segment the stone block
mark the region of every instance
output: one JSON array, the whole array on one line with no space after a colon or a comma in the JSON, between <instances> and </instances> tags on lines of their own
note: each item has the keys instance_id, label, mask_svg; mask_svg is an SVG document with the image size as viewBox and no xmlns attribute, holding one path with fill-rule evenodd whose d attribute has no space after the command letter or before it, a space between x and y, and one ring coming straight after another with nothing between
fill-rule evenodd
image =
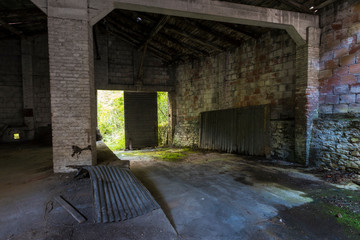
<instances>
[{"instance_id":1,"label":"stone block","mask_svg":"<svg viewBox=\"0 0 360 240\"><path fill-rule=\"evenodd\" d=\"M349 112L356 113L360 113L360 103L352 103L354 104L350 104L349 107Z\"/></svg>"},{"instance_id":2,"label":"stone block","mask_svg":"<svg viewBox=\"0 0 360 240\"><path fill-rule=\"evenodd\" d=\"M357 64L356 64L349 66L349 73L354 74L360 74L360 63L359 63Z\"/></svg>"},{"instance_id":3,"label":"stone block","mask_svg":"<svg viewBox=\"0 0 360 240\"><path fill-rule=\"evenodd\" d=\"M334 94L345 94L349 92L349 86L347 85L337 85L339 86L334 86Z\"/></svg>"},{"instance_id":4,"label":"stone block","mask_svg":"<svg viewBox=\"0 0 360 240\"><path fill-rule=\"evenodd\" d=\"M333 113L333 105L320 105L319 110L321 111L319 112L325 114L329 114Z\"/></svg>"},{"instance_id":5,"label":"stone block","mask_svg":"<svg viewBox=\"0 0 360 240\"><path fill-rule=\"evenodd\" d=\"M334 51L334 58L339 58L344 56L348 54L349 51L347 47L343 47L345 48L338 49Z\"/></svg>"},{"instance_id":6,"label":"stone block","mask_svg":"<svg viewBox=\"0 0 360 240\"><path fill-rule=\"evenodd\" d=\"M332 112L337 113L347 113L348 111L348 104L337 104L339 105L334 105L334 111Z\"/></svg>"},{"instance_id":7,"label":"stone block","mask_svg":"<svg viewBox=\"0 0 360 240\"><path fill-rule=\"evenodd\" d=\"M351 54L346 56L345 56L341 58L340 62L341 66L343 66L350 65L355 63L355 54Z\"/></svg>"},{"instance_id":8,"label":"stone block","mask_svg":"<svg viewBox=\"0 0 360 240\"><path fill-rule=\"evenodd\" d=\"M337 95L327 95L325 101L326 104L339 104L339 96Z\"/></svg>"},{"instance_id":9,"label":"stone block","mask_svg":"<svg viewBox=\"0 0 360 240\"><path fill-rule=\"evenodd\" d=\"M353 84L355 85L351 85L350 88L350 93L360 93L360 84Z\"/></svg>"},{"instance_id":10,"label":"stone block","mask_svg":"<svg viewBox=\"0 0 360 240\"><path fill-rule=\"evenodd\" d=\"M340 95L340 103L355 103L355 99L356 95L354 94L346 94L344 95Z\"/></svg>"}]
</instances>

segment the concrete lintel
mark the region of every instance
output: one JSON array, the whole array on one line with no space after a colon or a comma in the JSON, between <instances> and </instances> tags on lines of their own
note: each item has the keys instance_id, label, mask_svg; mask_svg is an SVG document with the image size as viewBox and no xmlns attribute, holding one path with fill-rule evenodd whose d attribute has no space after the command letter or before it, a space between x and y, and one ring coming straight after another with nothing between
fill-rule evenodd
<instances>
[{"instance_id":1,"label":"concrete lintel","mask_svg":"<svg viewBox=\"0 0 360 240\"><path fill-rule=\"evenodd\" d=\"M220 1L210 0L169 0L165 1L161 0L108 0L102 1L102 5L109 7L112 2L115 8L137 11L150 12L169 15L209 20L264 27L286 29L299 46L306 42L306 29L309 27L318 27L319 23L318 16L313 15L253 6ZM98 10L100 6L97 0L90 0L90 7L94 4Z\"/></svg>"},{"instance_id":2,"label":"concrete lintel","mask_svg":"<svg viewBox=\"0 0 360 240\"><path fill-rule=\"evenodd\" d=\"M88 21L88 14L87 9L72 8L54 7L48 6L48 16L51 17L55 17L67 19L80 20Z\"/></svg>"},{"instance_id":3,"label":"concrete lintel","mask_svg":"<svg viewBox=\"0 0 360 240\"><path fill-rule=\"evenodd\" d=\"M173 86L154 86L144 85L140 86L134 85L129 85L113 84L109 84L105 87L97 87L97 90L120 90L124 91L141 92L154 92L161 91L170 92L175 91L175 87Z\"/></svg>"}]
</instances>

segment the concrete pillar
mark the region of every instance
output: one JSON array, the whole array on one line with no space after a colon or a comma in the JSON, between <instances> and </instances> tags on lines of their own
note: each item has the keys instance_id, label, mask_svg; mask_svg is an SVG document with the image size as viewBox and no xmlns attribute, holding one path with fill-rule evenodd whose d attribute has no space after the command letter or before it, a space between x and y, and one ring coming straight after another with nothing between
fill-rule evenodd
<instances>
[{"instance_id":1,"label":"concrete pillar","mask_svg":"<svg viewBox=\"0 0 360 240\"><path fill-rule=\"evenodd\" d=\"M309 165L309 154L313 119L317 117L318 113L318 109L319 93L318 88L319 56L320 34L320 29L312 27L307 28L307 43L297 47L296 54L296 89L295 98L296 102L295 111L295 161L304 165Z\"/></svg>"},{"instance_id":2,"label":"concrete pillar","mask_svg":"<svg viewBox=\"0 0 360 240\"><path fill-rule=\"evenodd\" d=\"M26 133L26 137L25 135L26 140L33 140L34 138L35 127L34 112L34 97L33 84L32 61L32 42L29 40L21 39L21 51L22 73L23 95L23 107L24 123L27 128Z\"/></svg>"},{"instance_id":3,"label":"concrete pillar","mask_svg":"<svg viewBox=\"0 0 360 240\"><path fill-rule=\"evenodd\" d=\"M96 163L96 105L94 79L93 49L92 28L88 21L87 0L74 1L66 0L62 1L48 0L48 38L49 50L50 84L52 119L53 147L53 152L54 172L68 172L74 170L66 166L70 165L92 165Z\"/></svg>"}]
</instances>

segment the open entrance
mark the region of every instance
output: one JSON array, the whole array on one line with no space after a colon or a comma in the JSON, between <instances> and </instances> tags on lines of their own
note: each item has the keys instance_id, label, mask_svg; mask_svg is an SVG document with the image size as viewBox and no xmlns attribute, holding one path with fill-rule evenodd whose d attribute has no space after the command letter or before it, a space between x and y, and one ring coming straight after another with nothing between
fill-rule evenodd
<instances>
[{"instance_id":1,"label":"open entrance","mask_svg":"<svg viewBox=\"0 0 360 240\"><path fill-rule=\"evenodd\" d=\"M137 148L163 146L168 144L169 118L169 111L168 92L162 92L144 93L104 90L97 90L98 114L98 127L104 142L112 151Z\"/></svg>"},{"instance_id":2,"label":"open entrance","mask_svg":"<svg viewBox=\"0 0 360 240\"><path fill-rule=\"evenodd\" d=\"M124 91L116 91L102 90L98 90L97 93L98 120L98 128L102 136L104 143L113 151L119 150L125 148L125 129L124 106Z\"/></svg>"}]
</instances>

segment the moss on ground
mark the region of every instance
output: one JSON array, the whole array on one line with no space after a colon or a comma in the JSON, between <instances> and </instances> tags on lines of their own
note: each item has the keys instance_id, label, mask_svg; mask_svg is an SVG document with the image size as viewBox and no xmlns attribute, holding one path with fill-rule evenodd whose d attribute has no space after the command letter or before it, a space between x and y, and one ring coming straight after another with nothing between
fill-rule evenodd
<instances>
[{"instance_id":1,"label":"moss on ground","mask_svg":"<svg viewBox=\"0 0 360 240\"><path fill-rule=\"evenodd\" d=\"M171 162L178 162L183 160L189 155L187 154L195 153L195 151L189 148L157 148L159 149L149 150L138 150L122 152L121 155L126 156L141 156L154 158L158 160L166 161Z\"/></svg>"}]
</instances>

